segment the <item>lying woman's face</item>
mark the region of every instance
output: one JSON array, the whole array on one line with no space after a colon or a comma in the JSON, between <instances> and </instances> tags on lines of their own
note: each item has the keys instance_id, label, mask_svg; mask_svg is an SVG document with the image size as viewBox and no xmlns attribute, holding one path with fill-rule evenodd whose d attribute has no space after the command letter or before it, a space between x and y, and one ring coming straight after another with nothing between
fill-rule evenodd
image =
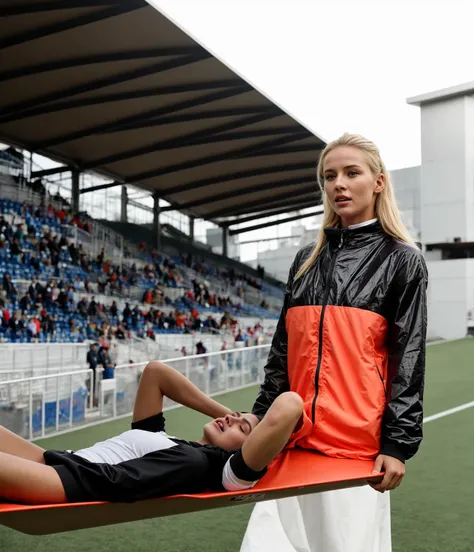
<instances>
[{"instance_id":1,"label":"lying woman's face","mask_svg":"<svg viewBox=\"0 0 474 552\"><path fill-rule=\"evenodd\" d=\"M213 420L205 425L203 434L205 441L212 445L217 446L228 451L236 450L240 449L248 436L258 424L259 420L255 415L248 413L243 414L238 412Z\"/></svg>"}]
</instances>

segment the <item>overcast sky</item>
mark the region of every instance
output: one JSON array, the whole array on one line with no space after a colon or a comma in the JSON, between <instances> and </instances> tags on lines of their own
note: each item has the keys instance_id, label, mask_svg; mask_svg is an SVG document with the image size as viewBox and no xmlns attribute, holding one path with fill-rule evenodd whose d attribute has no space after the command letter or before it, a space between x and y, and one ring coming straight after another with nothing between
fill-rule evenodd
<instances>
[{"instance_id":1,"label":"overcast sky","mask_svg":"<svg viewBox=\"0 0 474 552\"><path fill-rule=\"evenodd\" d=\"M364 134L378 144L389 170L420 164L420 136L419 109L406 104L407 97L474 80L473 36L474 2L411 0L357 2L305 0L157 0L149 0L210 51L323 139L331 140L346 131Z\"/></svg>"}]
</instances>

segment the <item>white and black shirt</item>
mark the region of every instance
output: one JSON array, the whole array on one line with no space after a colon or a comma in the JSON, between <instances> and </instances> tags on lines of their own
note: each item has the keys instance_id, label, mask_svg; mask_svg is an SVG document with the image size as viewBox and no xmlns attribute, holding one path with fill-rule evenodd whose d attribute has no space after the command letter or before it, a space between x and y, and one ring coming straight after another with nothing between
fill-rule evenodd
<instances>
[{"instance_id":1,"label":"white and black shirt","mask_svg":"<svg viewBox=\"0 0 474 552\"><path fill-rule=\"evenodd\" d=\"M255 472L246 465L239 450L230 452L216 447L182 440L166 435L163 414L158 415L132 424L132 429L120 435L78 451L48 451L44 453L45 462L56 470L61 479L69 502L100 501L128 502L177 494L193 494L205 491L235 491L253 487L265 471Z\"/></svg>"}]
</instances>

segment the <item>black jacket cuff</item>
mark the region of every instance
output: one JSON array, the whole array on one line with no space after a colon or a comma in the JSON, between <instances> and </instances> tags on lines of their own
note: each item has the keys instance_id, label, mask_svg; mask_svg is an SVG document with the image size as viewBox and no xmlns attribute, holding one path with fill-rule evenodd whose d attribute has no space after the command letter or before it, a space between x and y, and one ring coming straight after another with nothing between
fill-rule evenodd
<instances>
[{"instance_id":1,"label":"black jacket cuff","mask_svg":"<svg viewBox=\"0 0 474 552\"><path fill-rule=\"evenodd\" d=\"M240 449L230 458L230 465L235 476L240 479L246 481L255 481L259 479L266 473L267 469L266 467L260 471L256 471L252 469L246 464Z\"/></svg>"},{"instance_id":2,"label":"black jacket cuff","mask_svg":"<svg viewBox=\"0 0 474 552\"><path fill-rule=\"evenodd\" d=\"M404 463L406 462L406 458L405 456L400 450L397 446L391 443L386 443L382 445L382 447L380 453L381 454L389 456L396 458L402 462Z\"/></svg>"}]
</instances>

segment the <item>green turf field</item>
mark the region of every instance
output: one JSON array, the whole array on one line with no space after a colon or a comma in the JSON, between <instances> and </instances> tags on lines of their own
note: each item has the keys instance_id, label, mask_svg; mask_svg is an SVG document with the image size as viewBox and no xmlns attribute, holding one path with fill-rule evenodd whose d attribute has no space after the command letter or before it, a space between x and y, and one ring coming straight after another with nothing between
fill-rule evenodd
<instances>
[{"instance_id":1,"label":"green turf field","mask_svg":"<svg viewBox=\"0 0 474 552\"><path fill-rule=\"evenodd\" d=\"M474 552L474 487L472 469L474 462L474 407L431 422L425 425L425 438L419 454L407 464L407 475L402 486L392 494L393 552ZM102 550L118 552L132 551L187 552L195 550L210 552L238 552L252 506L238 506L220 510L216 510L42 537L27 536L0 526L0 551L17 552L52 552ZM474 339L458 341L429 347L425 401L425 412L428 416L474 400ZM128 428L129 420L120 420L37 442L46 448L77 449L116 434ZM199 438L204 417L181 408L167 413L167 428L170 433L189 438ZM256 394L256 387L220 396L220 400L233 409L250 409Z\"/></svg>"}]
</instances>

